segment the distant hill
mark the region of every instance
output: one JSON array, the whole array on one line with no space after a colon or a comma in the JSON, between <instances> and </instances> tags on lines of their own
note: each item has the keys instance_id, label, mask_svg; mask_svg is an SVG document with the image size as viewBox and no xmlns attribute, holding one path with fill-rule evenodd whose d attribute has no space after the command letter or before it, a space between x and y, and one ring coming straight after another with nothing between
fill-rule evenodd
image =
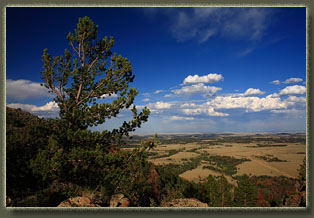
<instances>
[{"instance_id":1,"label":"distant hill","mask_svg":"<svg viewBox=\"0 0 314 218\"><path fill-rule=\"evenodd\" d=\"M8 107L6 107L6 131L16 131L21 130L27 128L34 123L39 120L39 117L32 114L28 112L21 110L20 108L16 109Z\"/></svg>"}]
</instances>

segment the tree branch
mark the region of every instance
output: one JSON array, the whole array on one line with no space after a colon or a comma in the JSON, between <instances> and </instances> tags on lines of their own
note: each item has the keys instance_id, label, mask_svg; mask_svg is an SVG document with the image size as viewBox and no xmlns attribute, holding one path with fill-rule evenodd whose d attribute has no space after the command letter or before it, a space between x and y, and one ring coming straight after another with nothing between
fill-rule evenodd
<instances>
[{"instance_id":1,"label":"tree branch","mask_svg":"<svg viewBox=\"0 0 314 218\"><path fill-rule=\"evenodd\" d=\"M83 99L76 103L78 104L75 105L79 105L87 99L93 96L94 92L102 85L103 85L104 82L102 82L98 84L95 88L96 89L91 90L89 94Z\"/></svg>"},{"instance_id":2,"label":"tree branch","mask_svg":"<svg viewBox=\"0 0 314 218\"><path fill-rule=\"evenodd\" d=\"M79 55L79 53L75 48L72 42L70 42L70 44L73 50Z\"/></svg>"}]
</instances>

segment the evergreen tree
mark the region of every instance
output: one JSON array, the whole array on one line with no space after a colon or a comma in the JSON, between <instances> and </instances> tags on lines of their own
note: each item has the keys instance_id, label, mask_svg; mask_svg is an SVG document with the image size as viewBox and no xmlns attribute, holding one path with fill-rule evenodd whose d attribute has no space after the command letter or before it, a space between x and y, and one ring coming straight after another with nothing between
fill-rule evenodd
<instances>
[{"instance_id":1,"label":"evergreen tree","mask_svg":"<svg viewBox=\"0 0 314 218\"><path fill-rule=\"evenodd\" d=\"M139 92L134 88L129 88L129 83L133 82L134 78L131 65L128 59L116 53L112 54L111 49L114 44L113 36L109 40L107 36L100 40L97 38L98 26L89 17L79 18L74 34L70 32L67 36L72 52L66 49L63 56L52 57L45 48L43 55L44 69L41 73L44 81L43 85L51 92L56 94L55 102L60 106L60 118L66 123L66 127L73 130L82 129L87 129L87 127L104 123L106 119L109 119L116 116L121 109L131 107L135 97ZM150 111L146 108L138 115L135 105L132 109L134 119L128 123L124 123L119 132L125 134L136 127L140 127L142 122L146 122ZM111 103L97 103L97 99L102 99L113 95L119 97Z\"/></svg>"},{"instance_id":2,"label":"evergreen tree","mask_svg":"<svg viewBox=\"0 0 314 218\"><path fill-rule=\"evenodd\" d=\"M200 200L205 202L208 203L209 206L217 206L218 203L219 205L220 199L219 190L218 185L219 187L217 180L211 175L210 174L202 184L200 188Z\"/></svg>"},{"instance_id":3,"label":"evergreen tree","mask_svg":"<svg viewBox=\"0 0 314 218\"><path fill-rule=\"evenodd\" d=\"M222 175L217 178L218 185L218 189L220 197L220 201L218 204L218 206L224 207L233 205L232 204L232 198L231 193L232 185L228 183L227 179Z\"/></svg>"},{"instance_id":4,"label":"evergreen tree","mask_svg":"<svg viewBox=\"0 0 314 218\"><path fill-rule=\"evenodd\" d=\"M139 196L153 197L152 189L148 183L147 177L150 173L151 165L147 160L147 151L157 144L156 137L149 143L143 143L142 146L132 151L124 151L119 149L124 143L122 137L140 127L142 123L147 121L150 111L146 107L139 114L133 103L134 99L138 92L135 88L129 88L129 84L133 81L132 67L128 59L116 54L112 54L111 50L115 39L106 37L100 40L97 39L98 27L89 17L79 18L76 30L66 36L72 51L65 50L64 56L52 57L45 48L43 55L43 71L41 71L44 86L56 95L54 99L60 109L60 118L49 121L50 134L44 137L49 139L45 144L39 145L37 156L31 160L31 166L35 175L40 175L44 183L48 185L54 183L68 183L100 190L108 196L117 192L130 196L133 205L143 205ZM116 117L121 109L130 108L133 113L133 119L128 122L124 122L120 128L111 131L93 132L87 128L102 124L108 119ZM100 103L96 101L111 96L117 98L110 103Z\"/></svg>"},{"instance_id":5,"label":"evergreen tree","mask_svg":"<svg viewBox=\"0 0 314 218\"><path fill-rule=\"evenodd\" d=\"M239 178L237 182L237 187L235 187L234 194L234 200L235 206L242 207L252 207L256 206L257 196L257 189L256 187L250 179L248 175L245 174Z\"/></svg>"},{"instance_id":6,"label":"evergreen tree","mask_svg":"<svg viewBox=\"0 0 314 218\"><path fill-rule=\"evenodd\" d=\"M231 196L231 192L232 185L229 184L226 178L222 175L218 177L215 177L211 175L209 175L206 179L201 185L200 190L200 199L205 202L208 203L209 206L214 207L222 207L231 206L232 202Z\"/></svg>"}]
</instances>

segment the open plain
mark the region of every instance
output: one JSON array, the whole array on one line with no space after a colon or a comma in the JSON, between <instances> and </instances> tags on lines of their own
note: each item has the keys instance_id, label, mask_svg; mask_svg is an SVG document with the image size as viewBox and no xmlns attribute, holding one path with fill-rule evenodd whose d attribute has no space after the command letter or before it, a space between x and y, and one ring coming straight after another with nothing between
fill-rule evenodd
<instances>
[{"instance_id":1,"label":"open plain","mask_svg":"<svg viewBox=\"0 0 314 218\"><path fill-rule=\"evenodd\" d=\"M160 135L159 138L161 143L150 152L149 160L156 165L171 165L175 166L184 165L186 170L182 170L180 177L187 180L197 182L209 175L218 176L222 174L227 178L230 183L235 183L234 177L245 174L255 176L283 176L293 178L298 177L298 170L303 160L306 156L305 133L254 133L247 134L243 133L239 134L231 133L226 134L202 134ZM141 136L136 139L148 139L148 136Z\"/></svg>"}]
</instances>

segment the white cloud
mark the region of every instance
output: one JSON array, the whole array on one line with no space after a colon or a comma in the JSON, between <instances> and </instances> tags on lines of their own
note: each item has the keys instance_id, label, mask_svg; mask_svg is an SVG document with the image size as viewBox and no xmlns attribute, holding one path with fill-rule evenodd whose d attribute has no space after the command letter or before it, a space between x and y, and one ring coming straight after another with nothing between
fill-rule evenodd
<instances>
[{"instance_id":1,"label":"white cloud","mask_svg":"<svg viewBox=\"0 0 314 218\"><path fill-rule=\"evenodd\" d=\"M153 92L156 94L158 94L165 91L163 90L157 90Z\"/></svg>"},{"instance_id":2,"label":"white cloud","mask_svg":"<svg viewBox=\"0 0 314 218\"><path fill-rule=\"evenodd\" d=\"M50 117L52 116L56 117L58 115L59 111L59 106L53 101L51 101L42 106L38 106L27 104L23 104L17 103L7 104L8 107L15 108L20 108L33 114L45 117Z\"/></svg>"},{"instance_id":3,"label":"white cloud","mask_svg":"<svg viewBox=\"0 0 314 218\"><path fill-rule=\"evenodd\" d=\"M40 86L40 83L33 82L29 80L22 80L24 79L17 80L13 80L10 79L6 80L6 96L11 99L16 100L21 100L38 98L49 97L51 98L55 96L53 94L48 92L48 89L43 86Z\"/></svg>"},{"instance_id":4,"label":"white cloud","mask_svg":"<svg viewBox=\"0 0 314 218\"><path fill-rule=\"evenodd\" d=\"M148 98L146 98L141 101L147 102L151 100Z\"/></svg>"},{"instance_id":5,"label":"white cloud","mask_svg":"<svg viewBox=\"0 0 314 218\"><path fill-rule=\"evenodd\" d=\"M236 97L230 96L218 96L205 104L209 106L216 109L234 109L241 108L246 109L247 112L251 111L256 112L263 111L261 110L281 109L285 109L288 105L279 98L280 97L274 98L276 97L270 98L249 97L243 96Z\"/></svg>"},{"instance_id":6,"label":"white cloud","mask_svg":"<svg viewBox=\"0 0 314 218\"><path fill-rule=\"evenodd\" d=\"M173 93L179 95L181 94L190 95L201 93L203 93L213 95L218 91L222 90L223 89L218 87L212 86L205 86L204 84L200 83L201 84L196 84L189 86L185 86L180 89L178 89L172 90Z\"/></svg>"},{"instance_id":7,"label":"white cloud","mask_svg":"<svg viewBox=\"0 0 314 218\"><path fill-rule=\"evenodd\" d=\"M191 107L194 108L198 106L194 103L184 103L179 106L182 108L189 108Z\"/></svg>"},{"instance_id":8,"label":"white cloud","mask_svg":"<svg viewBox=\"0 0 314 218\"><path fill-rule=\"evenodd\" d=\"M164 95L164 97L169 98L169 97L173 97L175 95L171 94L168 94Z\"/></svg>"},{"instance_id":9,"label":"white cloud","mask_svg":"<svg viewBox=\"0 0 314 218\"><path fill-rule=\"evenodd\" d=\"M199 115L216 116L222 117L225 116L229 116L229 114L218 112L213 109L215 108L206 108L206 105L202 105L198 108L192 108L186 109L182 109L182 112L186 115Z\"/></svg>"},{"instance_id":10,"label":"white cloud","mask_svg":"<svg viewBox=\"0 0 314 218\"><path fill-rule=\"evenodd\" d=\"M223 80L223 76L221 74L211 73L210 74L203 76L194 75L194 76L189 75L189 76L185 78L183 83L185 84L198 83L215 83L220 81Z\"/></svg>"},{"instance_id":11,"label":"white cloud","mask_svg":"<svg viewBox=\"0 0 314 218\"><path fill-rule=\"evenodd\" d=\"M201 43L205 42L211 37L218 35L230 38L241 39L258 40L262 38L270 22L270 9L266 10L263 8L229 8L207 7L194 7L196 8L177 10L170 15L175 17L174 22L171 27L171 31L175 39L179 42L183 42L192 39L196 39ZM250 50L245 53L251 52Z\"/></svg>"},{"instance_id":12,"label":"white cloud","mask_svg":"<svg viewBox=\"0 0 314 218\"><path fill-rule=\"evenodd\" d=\"M260 90L260 89L249 88L249 90L248 88L244 94L244 96L257 95L261 95L265 93L265 92Z\"/></svg>"},{"instance_id":13,"label":"white cloud","mask_svg":"<svg viewBox=\"0 0 314 218\"><path fill-rule=\"evenodd\" d=\"M283 114L281 113L290 114L300 114L305 112L304 110L300 110L293 108L292 109L280 110L271 110L271 112L278 114Z\"/></svg>"},{"instance_id":14,"label":"white cloud","mask_svg":"<svg viewBox=\"0 0 314 218\"><path fill-rule=\"evenodd\" d=\"M171 115L170 120L193 120L196 118L192 117L188 117L176 116L172 116Z\"/></svg>"},{"instance_id":15,"label":"white cloud","mask_svg":"<svg viewBox=\"0 0 314 218\"><path fill-rule=\"evenodd\" d=\"M286 84L295 83L301 82L304 80L300 78L290 78L286 80L282 83Z\"/></svg>"},{"instance_id":16,"label":"white cloud","mask_svg":"<svg viewBox=\"0 0 314 218\"><path fill-rule=\"evenodd\" d=\"M104 94L100 97L103 98L108 98L106 99L110 98L114 98L118 96L116 93L111 94L110 95L108 94Z\"/></svg>"},{"instance_id":17,"label":"white cloud","mask_svg":"<svg viewBox=\"0 0 314 218\"><path fill-rule=\"evenodd\" d=\"M265 30L268 24L267 19L269 16L269 11L262 8L240 8L237 10L232 10L228 17L229 19L225 21L223 28L223 33L230 37L237 38L241 38L246 37L250 40L258 40L262 38Z\"/></svg>"},{"instance_id":18,"label":"white cloud","mask_svg":"<svg viewBox=\"0 0 314 218\"><path fill-rule=\"evenodd\" d=\"M155 104L155 108L158 109L169 109L171 106L171 104L166 102L156 102Z\"/></svg>"},{"instance_id":19,"label":"white cloud","mask_svg":"<svg viewBox=\"0 0 314 218\"><path fill-rule=\"evenodd\" d=\"M306 93L306 88L305 86L295 85L293 86L288 86L283 89L278 93L281 95L301 95Z\"/></svg>"},{"instance_id":20,"label":"white cloud","mask_svg":"<svg viewBox=\"0 0 314 218\"><path fill-rule=\"evenodd\" d=\"M280 81L279 80L275 80L269 83L277 85L281 84L280 83Z\"/></svg>"},{"instance_id":21,"label":"white cloud","mask_svg":"<svg viewBox=\"0 0 314 218\"><path fill-rule=\"evenodd\" d=\"M170 109L172 105L173 104L161 101L159 101L155 103L149 103L147 106L148 108L161 110L162 109Z\"/></svg>"},{"instance_id":22,"label":"white cloud","mask_svg":"<svg viewBox=\"0 0 314 218\"><path fill-rule=\"evenodd\" d=\"M276 98L280 97L279 94L275 93L272 94L268 95L267 94L266 98Z\"/></svg>"},{"instance_id":23,"label":"white cloud","mask_svg":"<svg viewBox=\"0 0 314 218\"><path fill-rule=\"evenodd\" d=\"M294 96L290 96L286 99L284 100L288 102L302 103L306 103L306 97L300 97Z\"/></svg>"}]
</instances>

